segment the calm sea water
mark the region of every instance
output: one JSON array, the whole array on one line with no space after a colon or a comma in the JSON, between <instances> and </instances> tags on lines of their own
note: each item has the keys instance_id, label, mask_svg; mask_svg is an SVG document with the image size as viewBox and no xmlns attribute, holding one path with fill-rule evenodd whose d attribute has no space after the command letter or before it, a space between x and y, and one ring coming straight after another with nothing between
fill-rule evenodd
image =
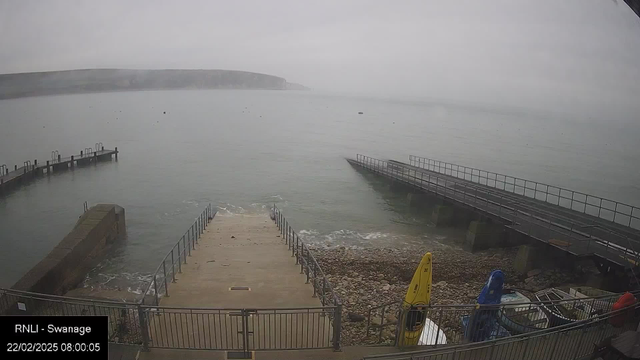
<instances>
[{"instance_id":1,"label":"calm sea water","mask_svg":"<svg viewBox=\"0 0 640 360\"><path fill-rule=\"evenodd\" d=\"M83 203L117 203L125 208L129 238L114 249L90 275L89 283L136 288L138 282L155 269L160 260L209 202L223 213L264 212L273 202L282 208L292 224L308 241L359 246L401 245L406 242L438 241L465 236L460 230L436 229L428 225L426 217L408 210L401 196L389 193L379 180L356 171L343 159L360 153L383 158L406 159L411 153L542 181L640 205L640 173L638 169L640 126L590 121L541 113L435 102L340 96L311 92L253 91L193 91L131 92L42 97L0 101L0 162L12 167L29 159L48 160L53 149L65 157L101 141L107 149L117 146L121 152L119 162L109 162L44 177L0 199L0 286L9 286L48 253L71 229L83 208Z\"/></svg>"}]
</instances>

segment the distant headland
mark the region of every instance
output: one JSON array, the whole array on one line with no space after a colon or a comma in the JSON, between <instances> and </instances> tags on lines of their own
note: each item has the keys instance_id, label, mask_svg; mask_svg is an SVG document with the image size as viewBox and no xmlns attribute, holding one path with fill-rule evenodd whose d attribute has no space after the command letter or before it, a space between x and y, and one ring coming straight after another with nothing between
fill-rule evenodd
<instances>
[{"instance_id":1,"label":"distant headland","mask_svg":"<svg viewBox=\"0 0 640 360\"><path fill-rule=\"evenodd\" d=\"M301 84L287 82L284 78L270 75L243 71L223 70L184 70L176 69L154 70L114 69L84 69L76 70L5 74L0 74L0 99L5 99L35 96L100 92L175 89L258 89L281 90L310 90Z\"/></svg>"}]
</instances>

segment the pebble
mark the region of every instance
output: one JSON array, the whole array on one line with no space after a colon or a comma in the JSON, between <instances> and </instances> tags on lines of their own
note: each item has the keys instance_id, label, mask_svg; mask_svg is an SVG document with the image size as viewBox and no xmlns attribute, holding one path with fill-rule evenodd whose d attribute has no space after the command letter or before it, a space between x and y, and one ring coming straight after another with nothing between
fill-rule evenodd
<instances>
[{"instance_id":1,"label":"pebble","mask_svg":"<svg viewBox=\"0 0 640 360\"><path fill-rule=\"evenodd\" d=\"M520 288L527 288L532 291L537 291L556 284L572 281L572 275L557 271L543 271L527 283L523 283L514 270L512 260L516 258L517 248L497 248L471 253L456 248L438 249L431 249L418 245L403 245L403 248L352 248L315 246L312 251L337 294L343 301L343 315L348 321L343 321L343 330L342 341L344 345L379 344L378 337L379 331L373 331L367 336L367 315L372 307L372 314L377 314L377 320L373 315L369 322L379 328L381 312L378 306L391 303L396 304L385 308L385 320L382 326L383 332L383 343L391 341L395 333L395 319L400 301L404 299L409 284L422 255L427 251L431 251L433 256L433 284L431 301L434 305L474 303L492 270L501 269L505 274L505 287ZM365 317L365 321L351 321L348 314L357 314Z\"/></svg>"}]
</instances>

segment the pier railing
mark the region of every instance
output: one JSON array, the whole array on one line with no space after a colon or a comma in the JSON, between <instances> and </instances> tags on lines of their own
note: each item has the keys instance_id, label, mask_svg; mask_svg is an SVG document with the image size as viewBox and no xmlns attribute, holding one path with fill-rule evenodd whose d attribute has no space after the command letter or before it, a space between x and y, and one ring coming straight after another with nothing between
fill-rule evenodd
<instances>
[{"instance_id":1,"label":"pier railing","mask_svg":"<svg viewBox=\"0 0 640 360\"><path fill-rule=\"evenodd\" d=\"M469 181L479 184L520 195L590 215L622 225L640 230L640 208L631 205L577 191L517 177L455 164L418 156L410 155L408 164L431 171Z\"/></svg>"},{"instance_id":2,"label":"pier railing","mask_svg":"<svg viewBox=\"0 0 640 360\"><path fill-rule=\"evenodd\" d=\"M109 342L129 344L143 344L141 328L145 327L140 307L136 304L113 301L67 297L0 288L0 315L41 315L64 316L108 316L108 330Z\"/></svg>"},{"instance_id":3,"label":"pier railing","mask_svg":"<svg viewBox=\"0 0 640 360\"><path fill-rule=\"evenodd\" d=\"M603 296L562 300L536 301L514 304L486 305L467 304L447 305L430 305L423 307L422 316L428 320L432 330L423 339L424 345L439 346L491 340L539 330L543 328L554 327L612 312L613 305L623 294L617 293ZM403 307L401 300L372 307L367 311L366 336L362 341L366 344L383 344L397 346L402 346L405 330L404 325L415 313ZM640 292L634 292L636 297Z\"/></svg>"},{"instance_id":4,"label":"pier railing","mask_svg":"<svg viewBox=\"0 0 640 360\"><path fill-rule=\"evenodd\" d=\"M612 337L637 328L638 324L638 313L640 303L632 306L584 320L559 326L554 328L535 331L514 336L479 342L475 342L439 348L435 347L426 347L422 350L390 354L365 356L364 360L451 360L464 359L537 360L542 359L565 360L572 360L583 359L590 355L594 358L602 354L606 344Z\"/></svg>"},{"instance_id":5,"label":"pier railing","mask_svg":"<svg viewBox=\"0 0 640 360\"><path fill-rule=\"evenodd\" d=\"M515 202L510 194L503 192L496 191L489 193L487 189L475 184L440 174L425 173L395 162L390 162L358 154L356 160L359 165L374 172L406 184L479 210L510 222L515 230L549 244L573 252L578 251L584 253L608 254L606 258L610 260L636 262L640 259L640 253L635 249L640 249L640 242L618 232L590 223L585 226L585 221L578 222L574 219L562 216ZM600 238L601 234L616 239L616 241Z\"/></svg>"},{"instance_id":6,"label":"pier railing","mask_svg":"<svg viewBox=\"0 0 640 360\"><path fill-rule=\"evenodd\" d=\"M187 264L187 258L191 256L191 251L196 249L196 244L209 223L215 216L217 212L213 210L210 203L201 214L196 218L194 222L165 256L152 275L151 279L142 295L140 302L141 305L150 304L158 306L162 296L169 296L169 284L176 281L176 273L182 273L182 264Z\"/></svg>"},{"instance_id":7,"label":"pier railing","mask_svg":"<svg viewBox=\"0 0 640 360\"><path fill-rule=\"evenodd\" d=\"M338 307L334 306L299 308L257 308L245 309L159 307L142 306L147 324L148 348L194 349L203 350L234 350L249 354L253 350L323 349L330 348L337 349L335 319L339 318Z\"/></svg>"},{"instance_id":8,"label":"pier railing","mask_svg":"<svg viewBox=\"0 0 640 360\"><path fill-rule=\"evenodd\" d=\"M340 348L341 321L342 319L342 303L308 246L301 240L296 232L290 225L280 209L274 204L271 213L272 219L276 224L281 233L281 235L292 255L296 260L296 264L300 266L300 273L306 275L306 282L312 284L314 293L313 296L319 297L322 305L326 307L335 307L335 311L329 313L333 324L333 343L336 350Z\"/></svg>"},{"instance_id":9,"label":"pier railing","mask_svg":"<svg viewBox=\"0 0 640 360\"><path fill-rule=\"evenodd\" d=\"M340 300L314 256L312 252L308 247L299 237L295 231L289 224L287 220L275 204L273 207L274 220L280 231L283 239L291 252L292 256L296 258L296 264L300 266L300 272L306 274L306 282L313 284L314 295L320 298L322 305L337 305L342 304Z\"/></svg>"}]
</instances>

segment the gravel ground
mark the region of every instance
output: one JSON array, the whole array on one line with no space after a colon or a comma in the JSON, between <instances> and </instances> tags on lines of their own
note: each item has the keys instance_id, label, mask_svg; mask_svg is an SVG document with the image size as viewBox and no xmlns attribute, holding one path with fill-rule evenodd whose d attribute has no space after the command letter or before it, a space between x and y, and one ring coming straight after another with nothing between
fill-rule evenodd
<instances>
[{"instance_id":1,"label":"gravel ground","mask_svg":"<svg viewBox=\"0 0 640 360\"><path fill-rule=\"evenodd\" d=\"M399 248L383 248L351 249L342 247L332 248L315 248L314 254L343 303L343 345L351 345L378 342L378 334L367 336L367 322L366 317L370 308L384 304L402 300L406 293L408 285L421 258L429 250L433 255L433 284L431 301L433 305L450 304L468 304L474 302L492 270L499 269L505 273L505 287L528 290L532 292L553 286L559 286L576 280L577 274L563 272L553 269L541 269L528 278L518 277L513 269L513 262L516 256L517 248L496 248L474 253L473 254L458 248L433 249L416 245ZM392 309L386 311L385 322L392 326L382 328L382 342L392 342L395 317ZM373 323L378 325L380 316L372 317Z\"/></svg>"}]
</instances>

